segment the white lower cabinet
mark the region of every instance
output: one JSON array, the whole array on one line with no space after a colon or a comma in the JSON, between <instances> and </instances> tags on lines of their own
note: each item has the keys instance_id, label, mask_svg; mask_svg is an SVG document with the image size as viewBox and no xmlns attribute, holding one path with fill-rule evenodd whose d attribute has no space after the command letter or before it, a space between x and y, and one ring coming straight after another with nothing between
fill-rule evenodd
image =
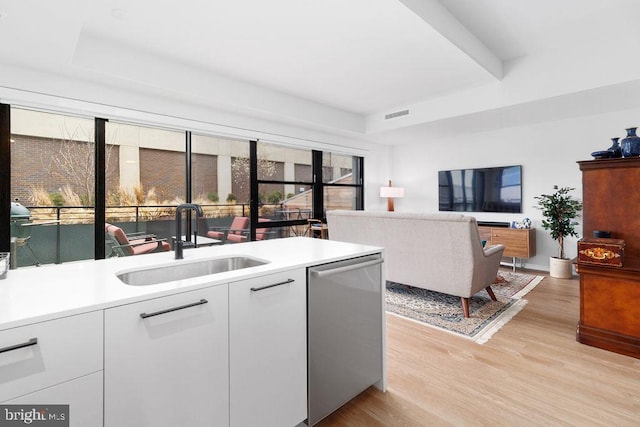
<instances>
[{"instance_id":1,"label":"white lower cabinet","mask_svg":"<svg viewBox=\"0 0 640 427\"><path fill-rule=\"evenodd\" d=\"M28 405L59 405L57 404L69 405L69 427L98 427L103 425L103 401L102 397L103 381L103 372L101 371L31 393L2 403L5 404Z\"/></svg>"},{"instance_id":2,"label":"white lower cabinet","mask_svg":"<svg viewBox=\"0 0 640 427\"><path fill-rule=\"evenodd\" d=\"M126 305L105 310L104 404L105 408L105 427L122 427L229 426L229 371L228 328L228 285L220 285Z\"/></svg>"},{"instance_id":3,"label":"white lower cabinet","mask_svg":"<svg viewBox=\"0 0 640 427\"><path fill-rule=\"evenodd\" d=\"M229 284L230 358L230 425L237 427L259 426L264 427L293 427L307 418L306 290L306 274L304 268Z\"/></svg>"},{"instance_id":4,"label":"white lower cabinet","mask_svg":"<svg viewBox=\"0 0 640 427\"><path fill-rule=\"evenodd\" d=\"M304 268L147 300L97 311L0 331L0 402L7 404L70 404L70 425L76 427L173 427L177 426L204 427L230 426L293 427L307 419L307 367L306 272Z\"/></svg>"},{"instance_id":5,"label":"white lower cabinet","mask_svg":"<svg viewBox=\"0 0 640 427\"><path fill-rule=\"evenodd\" d=\"M36 405L69 404L70 426L86 427L102 426L103 311L95 311L0 331L0 402L4 404Z\"/></svg>"}]
</instances>

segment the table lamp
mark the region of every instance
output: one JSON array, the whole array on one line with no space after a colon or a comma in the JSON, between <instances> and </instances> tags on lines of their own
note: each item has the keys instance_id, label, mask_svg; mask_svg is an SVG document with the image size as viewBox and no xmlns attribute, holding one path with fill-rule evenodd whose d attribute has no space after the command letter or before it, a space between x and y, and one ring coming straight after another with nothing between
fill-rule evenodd
<instances>
[{"instance_id":1,"label":"table lamp","mask_svg":"<svg viewBox=\"0 0 640 427\"><path fill-rule=\"evenodd\" d=\"M394 211L394 198L400 198L404 197L404 188L398 187L393 187L390 179L387 187L380 187L380 197L387 197L387 209L390 213Z\"/></svg>"}]
</instances>

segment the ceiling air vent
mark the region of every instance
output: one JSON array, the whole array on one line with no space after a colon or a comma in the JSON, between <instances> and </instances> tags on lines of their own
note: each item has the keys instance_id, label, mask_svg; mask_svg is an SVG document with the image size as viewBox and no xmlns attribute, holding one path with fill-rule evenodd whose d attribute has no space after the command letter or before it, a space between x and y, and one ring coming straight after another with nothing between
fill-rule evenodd
<instances>
[{"instance_id":1,"label":"ceiling air vent","mask_svg":"<svg viewBox=\"0 0 640 427\"><path fill-rule=\"evenodd\" d=\"M400 111L388 114L385 115L385 120L387 120L399 117L404 116L409 114L409 110L404 110Z\"/></svg>"}]
</instances>

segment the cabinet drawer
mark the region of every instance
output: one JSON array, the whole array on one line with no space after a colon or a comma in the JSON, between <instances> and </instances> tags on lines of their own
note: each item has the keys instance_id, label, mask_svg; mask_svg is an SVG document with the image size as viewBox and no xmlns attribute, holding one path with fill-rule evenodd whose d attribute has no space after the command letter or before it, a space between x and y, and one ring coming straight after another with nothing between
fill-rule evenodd
<instances>
[{"instance_id":1,"label":"cabinet drawer","mask_svg":"<svg viewBox=\"0 0 640 427\"><path fill-rule=\"evenodd\" d=\"M97 311L0 331L0 350L5 350L0 352L0 403L50 386L101 370L103 363L103 311Z\"/></svg>"},{"instance_id":2,"label":"cabinet drawer","mask_svg":"<svg viewBox=\"0 0 640 427\"><path fill-rule=\"evenodd\" d=\"M99 427L103 425L103 400L102 396L103 382L103 372L99 371L89 375L85 376L32 393L20 397L3 403L7 404L24 405L40 405L44 404L51 405L59 404L64 405L69 405L69 423L70 427Z\"/></svg>"},{"instance_id":3,"label":"cabinet drawer","mask_svg":"<svg viewBox=\"0 0 640 427\"><path fill-rule=\"evenodd\" d=\"M229 383L228 376L229 362L228 339L228 286L224 284L134 303L105 310L104 410L106 427L132 427L145 426L162 427L185 426L229 426Z\"/></svg>"},{"instance_id":4,"label":"cabinet drawer","mask_svg":"<svg viewBox=\"0 0 640 427\"><path fill-rule=\"evenodd\" d=\"M534 255L531 242L531 234L530 230L509 229L497 229L493 228L491 234L491 242L493 245L502 244L505 246L504 256L515 257L529 258Z\"/></svg>"},{"instance_id":5,"label":"cabinet drawer","mask_svg":"<svg viewBox=\"0 0 640 427\"><path fill-rule=\"evenodd\" d=\"M491 230L490 228L482 227L478 227L478 229L479 235L481 240L485 240L489 244L491 244Z\"/></svg>"},{"instance_id":6,"label":"cabinet drawer","mask_svg":"<svg viewBox=\"0 0 640 427\"><path fill-rule=\"evenodd\" d=\"M526 251L528 245L526 239L518 239L513 236L497 234L493 234L491 242L495 245L502 244L509 248L512 251Z\"/></svg>"}]
</instances>

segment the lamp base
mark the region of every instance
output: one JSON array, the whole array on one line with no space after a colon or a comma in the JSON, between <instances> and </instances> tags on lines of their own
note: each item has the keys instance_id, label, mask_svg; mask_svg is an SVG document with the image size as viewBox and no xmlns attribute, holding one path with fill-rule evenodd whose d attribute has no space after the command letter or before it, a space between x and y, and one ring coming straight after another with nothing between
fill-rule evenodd
<instances>
[{"instance_id":1,"label":"lamp base","mask_svg":"<svg viewBox=\"0 0 640 427\"><path fill-rule=\"evenodd\" d=\"M387 199L387 211L389 212L393 212L394 210L394 201L391 197Z\"/></svg>"}]
</instances>

